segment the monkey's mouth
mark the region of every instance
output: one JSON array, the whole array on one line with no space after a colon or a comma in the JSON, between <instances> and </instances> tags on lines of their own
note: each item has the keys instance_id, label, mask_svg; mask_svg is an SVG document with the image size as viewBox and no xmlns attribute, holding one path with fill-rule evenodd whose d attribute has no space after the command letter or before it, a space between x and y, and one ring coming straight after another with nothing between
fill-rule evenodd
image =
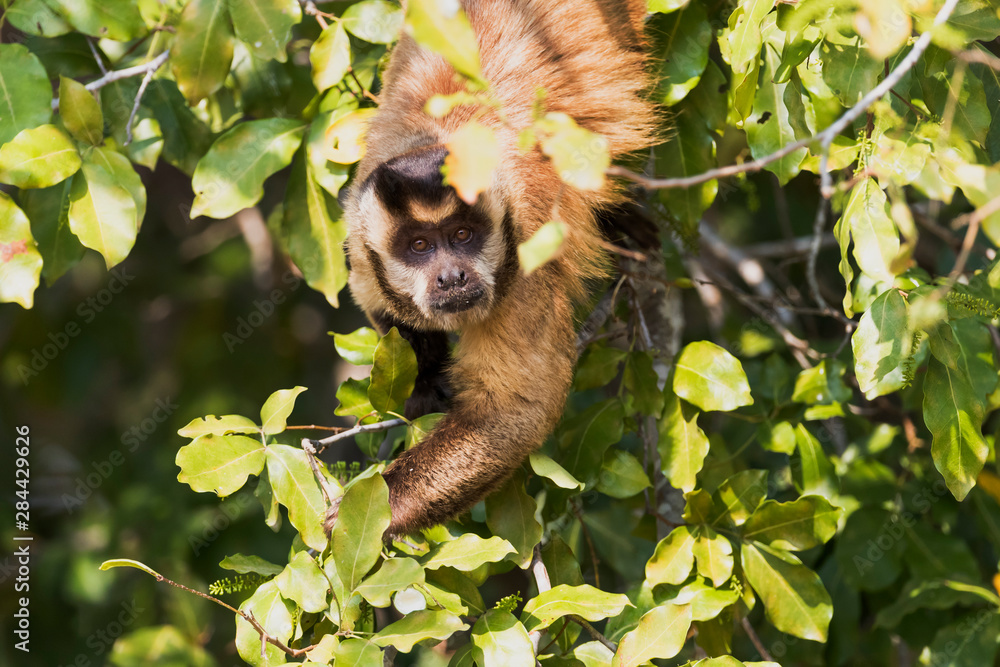
<instances>
[{"instance_id":1,"label":"monkey's mouth","mask_svg":"<svg viewBox=\"0 0 1000 667\"><path fill-rule=\"evenodd\" d=\"M452 291L435 300L430 304L433 309L442 313L453 314L463 312L472 308L480 302L485 295L486 291L483 286L474 286Z\"/></svg>"}]
</instances>

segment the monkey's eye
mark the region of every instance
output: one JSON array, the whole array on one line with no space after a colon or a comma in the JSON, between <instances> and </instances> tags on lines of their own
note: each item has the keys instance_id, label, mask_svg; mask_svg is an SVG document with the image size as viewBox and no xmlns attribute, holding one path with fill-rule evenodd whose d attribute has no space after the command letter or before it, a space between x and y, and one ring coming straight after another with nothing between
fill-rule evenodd
<instances>
[{"instance_id":1,"label":"monkey's eye","mask_svg":"<svg viewBox=\"0 0 1000 667\"><path fill-rule=\"evenodd\" d=\"M426 253L431 249L431 245L427 239L422 238L418 238L411 241L410 247L413 252L420 253Z\"/></svg>"},{"instance_id":2,"label":"monkey's eye","mask_svg":"<svg viewBox=\"0 0 1000 667\"><path fill-rule=\"evenodd\" d=\"M469 241L472 236L472 232L467 228L460 228L453 234L453 241L457 243L464 243Z\"/></svg>"}]
</instances>

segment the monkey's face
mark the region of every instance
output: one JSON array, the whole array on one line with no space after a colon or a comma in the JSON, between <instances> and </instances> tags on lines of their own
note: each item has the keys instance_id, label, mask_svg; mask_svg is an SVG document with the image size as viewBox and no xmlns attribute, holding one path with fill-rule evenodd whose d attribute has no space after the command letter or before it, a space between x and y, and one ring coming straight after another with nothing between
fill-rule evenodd
<instances>
[{"instance_id":1,"label":"monkey's face","mask_svg":"<svg viewBox=\"0 0 1000 667\"><path fill-rule=\"evenodd\" d=\"M516 273L516 243L494 194L484 193L476 205L470 206L458 198L453 189L442 184L440 168L446 152L440 146L414 150L379 165L356 191L350 208L351 234L363 236L365 259L371 267L378 298L402 320L430 328L452 330L483 318L490 312L498 297L498 281L501 287ZM352 241L352 262L356 261L357 245Z\"/></svg>"}]
</instances>

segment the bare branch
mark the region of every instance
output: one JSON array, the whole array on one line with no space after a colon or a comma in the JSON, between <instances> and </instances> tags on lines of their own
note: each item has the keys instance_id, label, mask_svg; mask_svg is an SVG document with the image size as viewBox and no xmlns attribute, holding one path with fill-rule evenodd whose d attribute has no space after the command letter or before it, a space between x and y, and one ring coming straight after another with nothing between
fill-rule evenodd
<instances>
[{"instance_id":1,"label":"bare branch","mask_svg":"<svg viewBox=\"0 0 1000 667\"><path fill-rule=\"evenodd\" d=\"M805 256L810 250L816 240L816 236L805 236L781 241L763 242L741 248L741 252L747 257L761 259L794 257L800 255ZM821 248L835 246L837 242L834 236L829 233L821 234L819 241Z\"/></svg>"},{"instance_id":2,"label":"bare branch","mask_svg":"<svg viewBox=\"0 0 1000 667\"><path fill-rule=\"evenodd\" d=\"M594 639L598 641L611 651L613 653L617 651L617 646L597 630L586 620L576 615L568 615L567 619L579 625Z\"/></svg>"},{"instance_id":3,"label":"bare branch","mask_svg":"<svg viewBox=\"0 0 1000 667\"><path fill-rule=\"evenodd\" d=\"M408 423L403 419L398 418L370 424L360 424L344 431L319 440L305 440L315 447L317 452L322 451L330 445L338 441L353 437L359 434L366 433L384 431Z\"/></svg>"},{"instance_id":4,"label":"bare branch","mask_svg":"<svg viewBox=\"0 0 1000 667\"><path fill-rule=\"evenodd\" d=\"M85 85L86 90L93 92L119 80L136 76L145 75L150 72L154 72L165 63L169 56L170 50L168 49L152 60L144 64L110 72L98 79ZM59 99L52 100L52 107L53 111L59 110Z\"/></svg>"},{"instance_id":5,"label":"bare branch","mask_svg":"<svg viewBox=\"0 0 1000 667\"><path fill-rule=\"evenodd\" d=\"M240 610L213 596L191 588L171 580L156 572L155 579L215 603L240 616L251 625L260 636L262 641L262 653L266 643L270 643L292 657L299 657L316 647L313 645L300 649L292 649L276 638L270 635L266 630L252 615Z\"/></svg>"},{"instance_id":6,"label":"bare branch","mask_svg":"<svg viewBox=\"0 0 1000 667\"><path fill-rule=\"evenodd\" d=\"M741 619L741 625L763 660L773 662L773 658L766 649L750 623L746 617Z\"/></svg>"}]
</instances>

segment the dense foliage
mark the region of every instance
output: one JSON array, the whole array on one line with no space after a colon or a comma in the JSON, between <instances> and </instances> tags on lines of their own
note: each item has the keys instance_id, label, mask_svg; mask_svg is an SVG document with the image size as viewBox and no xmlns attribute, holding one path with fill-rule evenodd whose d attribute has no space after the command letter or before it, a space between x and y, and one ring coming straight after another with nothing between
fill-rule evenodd
<instances>
[{"instance_id":1,"label":"dense foliage","mask_svg":"<svg viewBox=\"0 0 1000 667\"><path fill-rule=\"evenodd\" d=\"M502 488L462 518L387 546L381 541L389 516L383 459L423 438L440 414L408 422L397 418L417 374L414 353L395 330L379 338L346 303L345 225L336 199L363 147L364 122L376 105L386 54L402 29L447 58L467 83L465 93L432 99L426 112L443 117L459 104L504 113L480 71L474 36L458 4L427 0L300 3L296 0L4 0L0 36L0 302L2 344L0 425L27 424L32 431L31 479L4 496L31 505L33 642L27 664L205 665L248 664L580 665L956 665L996 665L1000 628L1000 484L994 455L1000 277L994 248L1000 237L1000 9L996 0L731 0L650 0L649 35L665 132L637 174L609 165L602 138L545 109L544 90L522 145L549 156L568 185L594 189L612 172L647 186L637 194L661 226L661 249L617 250L619 272L580 308L582 352L566 414L548 443ZM451 139L447 179L467 201L487 187L497 153L492 130L473 121ZM551 260L570 231L556 219L519 249L522 271ZM342 499L331 540L321 528L327 504ZM363 427L328 436L333 413ZM5 545L24 530L3 526Z\"/></svg>"}]
</instances>

